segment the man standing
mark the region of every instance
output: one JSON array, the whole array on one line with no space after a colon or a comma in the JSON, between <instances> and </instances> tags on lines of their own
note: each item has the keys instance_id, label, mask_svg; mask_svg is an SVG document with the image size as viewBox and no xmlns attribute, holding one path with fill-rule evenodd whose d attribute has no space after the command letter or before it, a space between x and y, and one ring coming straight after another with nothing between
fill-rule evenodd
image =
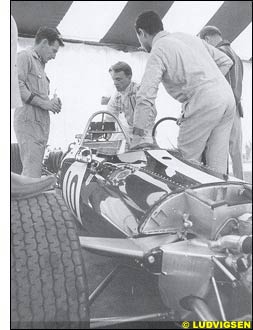
<instances>
[{"instance_id":1,"label":"man standing","mask_svg":"<svg viewBox=\"0 0 253 330\"><path fill-rule=\"evenodd\" d=\"M142 13L136 20L135 29L140 43L150 54L137 96L134 116L133 131L134 136L131 148L146 142L152 142L151 132L157 115L154 106L160 82L162 82L167 92L174 98L183 104L183 117L180 127L178 139L178 146L183 156L189 160L201 161L201 156L205 148L207 149L206 156L207 164L215 170L226 174L228 149L230 132L232 127L235 109L235 103L232 91L224 76L232 65L231 59L221 51L196 37L183 33L169 33L163 30L163 25L159 16L152 11Z\"/></svg>"},{"instance_id":2,"label":"man standing","mask_svg":"<svg viewBox=\"0 0 253 330\"><path fill-rule=\"evenodd\" d=\"M19 146L21 159L23 167L22 175L37 178L41 177L42 163L46 146L48 140L50 125L50 120L49 111L55 113L59 113L61 109L61 103L60 99L56 97L49 99L49 80L44 70L46 64L49 60L54 59L60 46L64 46L63 42L57 30L48 27L44 27L39 29L35 37L35 43L33 48L24 50L18 54L17 63L19 85L21 97L23 103L22 107L16 108L14 116L14 128Z\"/></svg>"},{"instance_id":3,"label":"man standing","mask_svg":"<svg viewBox=\"0 0 253 330\"><path fill-rule=\"evenodd\" d=\"M229 41L223 40L221 32L217 27L213 26L206 26L201 30L199 34L200 38L222 51L232 59L233 65L225 77L231 86L234 94L236 105L236 111L234 121L231 132L230 136L229 145L229 152L232 160L233 172L234 176L240 179L243 179L242 149L242 136L241 117L243 117L243 112L241 104L242 87L243 73L243 64L241 60L231 47Z\"/></svg>"},{"instance_id":4,"label":"man standing","mask_svg":"<svg viewBox=\"0 0 253 330\"><path fill-rule=\"evenodd\" d=\"M134 110L136 103L136 95L139 88L138 84L132 81L132 69L127 63L123 62L118 62L109 69L110 73L117 91L113 97L111 97L107 106L107 110L113 114L119 119L121 113L125 116L122 121L123 126L130 138L132 137Z\"/></svg>"}]
</instances>

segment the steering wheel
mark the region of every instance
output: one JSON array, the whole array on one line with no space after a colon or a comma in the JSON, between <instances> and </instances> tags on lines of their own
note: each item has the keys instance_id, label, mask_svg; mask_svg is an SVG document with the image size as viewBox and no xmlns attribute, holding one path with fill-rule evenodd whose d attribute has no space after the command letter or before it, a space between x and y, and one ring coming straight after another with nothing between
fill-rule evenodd
<instances>
[{"instance_id":1,"label":"steering wheel","mask_svg":"<svg viewBox=\"0 0 253 330\"><path fill-rule=\"evenodd\" d=\"M152 137L155 137L157 126L158 128L158 125L164 121L170 120L168 121L173 121L177 122L178 119L174 117L165 117L163 118L162 118L156 122L153 128L152 133Z\"/></svg>"},{"instance_id":2,"label":"steering wheel","mask_svg":"<svg viewBox=\"0 0 253 330\"><path fill-rule=\"evenodd\" d=\"M157 133L157 129L160 124L166 121L172 121L177 122L178 120L177 118L173 117L165 117L163 118L162 118L156 122L153 128L152 132L152 136L155 140L156 139ZM173 144L167 136L167 140L168 139L170 144L175 148L176 148Z\"/></svg>"}]
</instances>

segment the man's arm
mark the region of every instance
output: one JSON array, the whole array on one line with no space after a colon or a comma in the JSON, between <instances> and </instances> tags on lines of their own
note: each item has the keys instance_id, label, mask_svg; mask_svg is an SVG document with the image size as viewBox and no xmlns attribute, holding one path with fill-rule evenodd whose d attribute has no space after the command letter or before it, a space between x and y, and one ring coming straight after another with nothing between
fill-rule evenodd
<instances>
[{"instance_id":1,"label":"man's arm","mask_svg":"<svg viewBox=\"0 0 253 330\"><path fill-rule=\"evenodd\" d=\"M32 95L31 91L29 90L26 83L28 75L29 70L31 65L29 55L24 52L18 53L17 60L18 76L20 92L23 103L26 103Z\"/></svg>"},{"instance_id":2,"label":"man's arm","mask_svg":"<svg viewBox=\"0 0 253 330\"><path fill-rule=\"evenodd\" d=\"M217 48L221 51L225 53L233 62L234 65L237 58L238 64L240 67L240 73L242 78L243 76L244 70L242 61L240 57L235 53L234 53L232 49L230 52L231 47L227 47L222 45L223 46L218 46Z\"/></svg>"},{"instance_id":3,"label":"man's arm","mask_svg":"<svg viewBox=\"0 0 253 330\"><path fill-rule=\"evenodd\" d=\"M107 111L111 113L117 117L118 119L120 110L119 107L119 105L117 103L117 92L115 95L111 97L108 104L107 105ZM106 116L106 119L110 118L112 121L112 117Z\"/></svg>"},{"instance_id":4,"label":"man's arm","mask_svg":"<svg viewBox=\"0 0 253 330\"><path fill-rule=\"evenodd\" d=\"M203 43L206 48L216 63L220 70L223 74L225 76L233 65L233 61L223 52L209 44L206 41L202 40Z\"/></svg>"},{"instance_id":5,"label":"man's arm","mask_svg":"<svg viewBox=\"0 0 253 330\"><path fill-rule=\"evenodd\" d=\"M134 128L134 134L142 136L149 135L151 132L154 125L157 112L155 106L155 101L157 96L158 90L159 85L162 79L163 74L166 70L164 65L162 52L157 48L150 56L147 62L145 72L140 85L140 88L137 94L136 101L136 106L134 112L134 120L133 124Z\"/></svg>"},{"instance_id":6,"label":"man's arm","mask_svg":"<svg viewBox=\"0 0 253 330\"><path fill-rule=\"evenodd\" d=\"M44 110L47 111L52 111L53 113L58 112L56 113L60 112L61 107L57 100L55 99L49 100L45 100L40 97L40 96L35 94L31 91L29 89L26 83L31 64L30 62L29 55L24 52L22 52L18 54L17 60L18 76L20 93L23 103L30 104L34 106L39 107Z\"/></svg>"}]
</instances>

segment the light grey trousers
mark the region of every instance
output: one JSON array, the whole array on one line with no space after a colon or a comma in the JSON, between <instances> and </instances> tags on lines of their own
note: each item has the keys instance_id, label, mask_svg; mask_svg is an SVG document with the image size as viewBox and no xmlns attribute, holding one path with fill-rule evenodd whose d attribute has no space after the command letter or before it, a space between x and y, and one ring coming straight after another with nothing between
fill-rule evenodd
<instances>
[{"instance_id":1,"label":"light grey trousers","mask_svg":"<svg viewBox=\"0 0 253 330\"><path fill-rule=\"evenodd\" d=\"M49 133L49 128L47 125L43 126L42 123L33 121L14 121L14 128L18 144L19 144L20 154L23 167L22 175L35 178L40 178L42 173L42 164L46 146L47 144Z\"/></svg>"},{"instance_id":2,"label":"light grey trousers","mask_svg":"<svg viewBox=\"0 0 253 330\"><path fill-rule=\"evenodd\" d=\"M235 103L232 91L212 91L214 92L208 91L201 92L188 103L185 108L185 116L181 123L179 130L178 143L178 147L186 159L191 160L201 161L203 151L206 150L206 162L209 167L218 172L225 174L227 171L227 165L229 149L229 140L235 113Z\"/></svg>"}]
</instances>

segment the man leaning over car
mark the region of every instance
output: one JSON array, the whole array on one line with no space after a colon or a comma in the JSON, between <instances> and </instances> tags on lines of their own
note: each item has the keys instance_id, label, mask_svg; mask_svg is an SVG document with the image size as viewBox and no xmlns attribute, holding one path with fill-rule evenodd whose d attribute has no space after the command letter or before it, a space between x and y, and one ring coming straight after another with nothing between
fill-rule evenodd
<instances>
[{"instance_id":1,"label":"man leaning over car","mask_svg":"<svg viewBox=\"0 0 253 330\"><path fill-rule=\"evenodd\" d=\"M185 159L201 162L202 152L207 146L206 158L207 164L215 170L225 174L227 169L227 160L230 132L232 127L235 110L235 103L232 91L224 76L233 64L230 58L222 52L197 37L182 33L169 33L163 30L163 25L159 16L153 11L143 13L137 18L135 26L137 36L141 44L150 54L137 96L134 114L132 149L143 143L153 143L151 134L157 113L154 107L160 82L162 82L168 94L183 104L184 117L181 122L178 139L178 147Z\"/></svg>"}]
</instances>

